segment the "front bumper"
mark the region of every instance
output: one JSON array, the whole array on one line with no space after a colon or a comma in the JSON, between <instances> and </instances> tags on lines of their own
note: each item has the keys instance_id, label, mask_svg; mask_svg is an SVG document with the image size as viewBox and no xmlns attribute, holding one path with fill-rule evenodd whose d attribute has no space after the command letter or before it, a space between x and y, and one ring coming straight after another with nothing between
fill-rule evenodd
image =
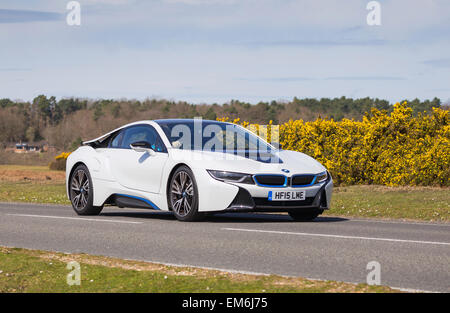
<instances>
[{"instance_id":1,"label":"front bumper","mask_svg":"<svg viewBox=\"0 0 450 313\"><path fill-rule=\"evenodd\" d=\"M330 208L333 183L330 175L328 180L320 184L302 189L306 189L306 196L305 200L299 201L269 201L267 195L269 190L273 190L273 188L265 188L239 184L239 191L231 203L223 212L284 212L296 209L308 209L313 208L315 209L326 210ZM282 188L287 191L295 190L294 188Z\"/></svg>"}]
</instances>

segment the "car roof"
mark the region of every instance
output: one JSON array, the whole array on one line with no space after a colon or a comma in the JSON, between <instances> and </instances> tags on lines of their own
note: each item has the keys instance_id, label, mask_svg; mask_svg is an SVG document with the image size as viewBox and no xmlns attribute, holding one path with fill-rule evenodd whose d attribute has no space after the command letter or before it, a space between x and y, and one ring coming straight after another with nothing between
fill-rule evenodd
<instances>
[{"instance_id":1,"label":"car roof","mask_svg":"<svg viewBox=\"0 0 450 313\"><path fill-rule=\"evenodd\" d=\"M198 121L199 119L190 119L186 118L182 119L172 118L174 119L158 119L153 121L159 124L160 123L176 123L191 122ZM219 121L213 120L201 119L202 122L212 122L229 124L231 123Z\"/></svg>"},{"instance_id":2,"label":"car roof","mask_svg":"<svg viewBox=\"0 0 450 313\"><path fill-rule=\"evenodd\" d=\"M159 125L161 123L166 123L170 124L174 123L193 122L199 119L158 119L156 120L144 120L132 122L117 128L92 140L84 141L83 142L84 145L98 141L100 141L100 142L112 134L122 129L126 128L130 126L141 124L152 124L152 122L156 123ZM203 120L201 121L214 122L227 124L231 124L230 123L211 120Z\"/></svg>"}]
</instances>

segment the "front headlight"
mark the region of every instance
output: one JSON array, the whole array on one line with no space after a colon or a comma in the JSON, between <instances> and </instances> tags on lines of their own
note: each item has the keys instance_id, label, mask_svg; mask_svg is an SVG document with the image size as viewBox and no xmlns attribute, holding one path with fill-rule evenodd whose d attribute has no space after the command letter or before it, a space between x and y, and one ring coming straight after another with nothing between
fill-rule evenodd
<instances>
[{"instance_id":1,"label":"front headlight","mask_svg":"<svg viewBox=\"0 0 450 313\"><path fill-rule=\"evenodd\" d=\"M316 175L316 179L315 183L319 183L323 182L327 180L328 176L327 172L324 172Z\"/></svg>"},{"instance_id":2,"label":"front headlight","mask_svg":"<svg viewBox=\"0 0 450 313\"><path fill-rule=\"evenodd\" d=\"M230 172L226 171L210 170L206 171L215 179L226 182L242 183L249 184L254 184L253 180L252 175L243 173Z\"/></svg>"}]
</instances>

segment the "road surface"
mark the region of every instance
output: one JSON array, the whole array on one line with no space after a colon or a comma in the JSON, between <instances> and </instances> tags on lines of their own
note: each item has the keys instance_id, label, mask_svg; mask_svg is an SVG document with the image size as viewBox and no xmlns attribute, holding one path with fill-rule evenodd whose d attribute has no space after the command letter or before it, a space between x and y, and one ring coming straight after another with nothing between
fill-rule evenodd
<instances>
[{"instance_id":1,"label":"road surface","mask_svg":"<svg viewBox=\"0 0 450 313\"><path fill-rule=\"evenodd\" d=\"M450 224L440 224L320 217L313 222L302 223L292 221L287 215L275 214L229 214L211 217L202 222L190 223L177 222L170 213L131 209L105 208L100 216L78 217L69 206L0 203L0 245L5 246L75 253L84 253L168 264L194 266L245 272L299 276L309 278L364 283L369 272L366 268L368 262L377 261L381 267L381 284L399 288L427 291L450 292Z\"/></svg>"}]
</instances>

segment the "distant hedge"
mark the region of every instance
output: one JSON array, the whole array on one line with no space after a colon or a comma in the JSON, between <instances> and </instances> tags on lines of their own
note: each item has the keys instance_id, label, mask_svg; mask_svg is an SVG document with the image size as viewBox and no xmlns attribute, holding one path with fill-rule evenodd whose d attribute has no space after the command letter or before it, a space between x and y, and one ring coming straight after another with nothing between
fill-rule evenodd
<instances>
[{"instance_id":1,"label":"distant hedge","mask_svg":"<svg viewBox=\"0 0 450 313\"><path fill-rule=\"evenodd\" d=\"M340 121L320 118L310 122L305 122L301 120L292 120L279 126L279 138L281 146L285 149L300 151L313 157L329 169L336 183L345 185L354 184L376 184L392 186L405 185L431 185L450 186L450 140L449 111L438 108L433 108L430 114L419 114L414 117L412 108L405 102L395 104L391 114L384 110L372 109L370 113L366 113L362 121L344 119ZM272 129L269 136L277 129ZM244 121L243 126L249 126Z\"/></svg>"}]
</instances>

